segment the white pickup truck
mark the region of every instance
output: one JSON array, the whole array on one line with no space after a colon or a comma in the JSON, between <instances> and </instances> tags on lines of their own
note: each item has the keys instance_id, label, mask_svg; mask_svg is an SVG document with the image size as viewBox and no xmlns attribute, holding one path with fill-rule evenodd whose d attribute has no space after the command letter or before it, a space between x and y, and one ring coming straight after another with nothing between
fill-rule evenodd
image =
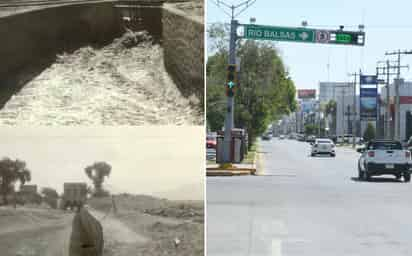
<instances>
[{"instance_id":1,"label":"white pickup truck","mask_svg":"<svg viewBox=\"0 0 412 256\"><path fill-rule=\"evenodd\" d=\"M370 142L363 148L357 149L361 154L358 163L358 173L359 179L365 180L369 180L371 176L388 175L394 175L398 180L403 176L404 182L409 182L411 175L410 167L412 166L411 155L411 151L403 149L401 144L399 141L383 140L375 140Z\"/></svg>"}]
</instances>

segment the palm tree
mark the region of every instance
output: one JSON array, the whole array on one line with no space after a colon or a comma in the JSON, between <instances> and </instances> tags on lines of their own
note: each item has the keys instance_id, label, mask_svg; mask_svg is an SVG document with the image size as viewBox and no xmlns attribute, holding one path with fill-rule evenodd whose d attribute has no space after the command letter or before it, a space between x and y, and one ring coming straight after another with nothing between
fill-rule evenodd
<instances>
[{"instance_id":1,"label":"palm tree","mask_svg":"<svg viewBox=\"0 0 412 256\"><path fill-rule=\"evenodd\" d=\"M336 115L337 105L336 101L332 100L330 100L325 106L325 115L327 116L331 115L332 119L331 130L335 132L336 134Z\"/></svg>"},{"instance_id":2,"label":"palm tree","mask_svg":"<svg viewBox=\"0 0 412 256\"><path fill-rule=\"evenodd\" d=\"M102 184L104 181L105 177L110 175L112 167L108 164L105 162L96 162L91 165L86 167L85 172L89 178L93 181L95 188L94 196L103 196L107 194L102 188Z\"/></svg>"},{"instance_id":3,"label":"palm tree","mask_svg":"<svg viewBox=\"0 0 412 256\"><path fill-rule=\"evenodd\" d=\"M4 157L0 162L0 192L2 195L4 204L8 205L7 195L14 191L14 184L18 181L20 181L21 185L24 185L26 182L31 180L31 171L26 168L26 163L20 159L12 160L8 157Z\"/></svg>"}]
</instances>

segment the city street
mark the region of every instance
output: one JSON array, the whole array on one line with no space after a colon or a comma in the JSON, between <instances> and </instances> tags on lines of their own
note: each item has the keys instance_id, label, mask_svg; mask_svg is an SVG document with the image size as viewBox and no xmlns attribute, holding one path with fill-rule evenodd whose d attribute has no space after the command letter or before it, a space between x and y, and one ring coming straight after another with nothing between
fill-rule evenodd
<instances>
[{"instance_id":1,"label":"city street","mask_svg":"<svg viewBox=\"0 0 412 256\"><path fill-rule=\"evenodd\" d=\"M281 256L309 255L314 256L347 255L412 255L412 223L411 184L397 181L391 176L374 177L370 182L357 181L357 161L359 154L350 148L338 147L336 159L326 156L310 157L310 147L308 143L274 138L270 141L260 141L264 176L226 177L207 177L207 254L211 256L253 256L264 255Z\"/></svg>"}]
</instances>

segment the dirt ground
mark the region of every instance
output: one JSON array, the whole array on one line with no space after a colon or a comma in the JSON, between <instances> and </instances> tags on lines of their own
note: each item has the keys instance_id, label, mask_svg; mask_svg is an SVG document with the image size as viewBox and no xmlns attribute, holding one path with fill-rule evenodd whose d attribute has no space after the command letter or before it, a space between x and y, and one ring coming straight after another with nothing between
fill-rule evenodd
<instances>
[{"instance_id":1,"label":"dirt ground","mask_svg":"<svg viewBox=\"0 0 412 256\"><path fill-rule=\"evenodd\" d=\"M199 100L194 96L184 98L165 69L163 61L163 49L157 44L152 43L151 38L142 32L135 33L129 32L112 43L100 49L88 47L81 48L73 53L58 56L57 61L39 75L25 85L22 90L15 94L0 111L0 124L15 125L156 125L199 125L203 123L203 111L200 107Z\"/></svg>"},{"instance_id":2,"label":"dirt ground","mask_svg":"<svg viewBox=\"0 0 412 256\"><path fill-rule=\"evenodd\" d=\"M152 256L169 255L190 256L203 255L204 242L203 201L187 202L172 201L146 196L120 195L115 197L117 211L113 210L110 198L94 199L89 201L88 210L102 223L105 242L103 256L118 256L139 255ZM48 209L44 207L27 207L18 206L16 210L11 207L0 207L0 251L2 256L67 256L68 252L71 229L71 223L73 219L74 213Z\"/></svg>"},{"instance_id":3,"label":"dirt ground","mask_svg":"<svg viewBox=\"0 0 412 256\"><path fill-rule=\"evenodd\" d=\"M117 248L115 244L105 248L105 255L138 255L153 256L168 255L175 256L204 255L204 212L203 201L172 201L141 195L137 196L124 194L115 197L117 213L109 210L111 204L109 199L101 199L90 202L92 208L98 209L102 212L110 212L109 216L114 216L129 228L135 232L140 234L148 240L143 244L129 244L128 248L122 250L126 254L117 254L113 249Z\"/></svg>"}]
</instances>

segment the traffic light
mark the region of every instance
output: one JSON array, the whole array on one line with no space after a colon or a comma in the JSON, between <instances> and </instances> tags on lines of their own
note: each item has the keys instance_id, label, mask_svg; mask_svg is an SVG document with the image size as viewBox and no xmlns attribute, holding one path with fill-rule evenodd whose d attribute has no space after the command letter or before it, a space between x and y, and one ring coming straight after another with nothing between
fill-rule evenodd
<instances>
[{"instance_id":1,"label":"traffic light","mask_svg":"<svg viewBox=\"0 0 412 256\"><path fill-rule=\"evenodd\" d=\"M229 64L227 68L227 76L225 88L226 88L226 95L230 97L233 97L236 89L237 84L236 73L236 65L234 64Z\"/></svg>"}]
</instances>

